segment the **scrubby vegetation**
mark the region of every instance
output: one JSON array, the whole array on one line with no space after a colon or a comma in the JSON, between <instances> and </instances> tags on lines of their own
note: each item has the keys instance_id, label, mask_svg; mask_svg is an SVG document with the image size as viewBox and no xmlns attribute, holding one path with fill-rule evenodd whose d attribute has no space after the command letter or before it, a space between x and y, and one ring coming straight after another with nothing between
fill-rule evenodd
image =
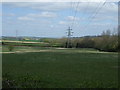
<instances>
[{"instance_id":1,"label":"scrubby vegetation","mask_svg":"<svg viewBox=\"0 0 120 90\"><path fill-rule=\"evenodd\" d=\"M13 45L9 45L7 46L9 51L13 51L14 47Z\"/></svg>"},{"instance_id":2,"label":"scrubby vegetation","mask_svg":"<svg viewBox=\"0 0 120 90\"><path fill-rule=\"evenodd\" d=\"M74 48L92 48L97 49L101 51L106 51L115 52L119 51L118 46L119 48L119 44L118 41L120 37L116 34L113 34L109 31L111 30L107 30L107 31L102 33L102 35L98 36L93 36L95 37L91 36L90 36L79 38L72 38L71 41L71 47ZM63 46L66 47L66 43L65 41ZM66 39L63 40L66 41Z\"/></svg>"}]
</instances>

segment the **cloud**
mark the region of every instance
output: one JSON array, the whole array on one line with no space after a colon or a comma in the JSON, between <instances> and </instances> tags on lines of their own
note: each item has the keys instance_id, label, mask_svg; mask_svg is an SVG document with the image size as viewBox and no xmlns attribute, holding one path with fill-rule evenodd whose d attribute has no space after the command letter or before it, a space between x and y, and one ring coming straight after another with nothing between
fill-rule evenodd
<instances>
[{"instance_id":1,"label":"cloud","mask_svg":"<svg viewBox=\"0 0 120 90\"><path fill-rule=\"evenodd\" d=\"M70 7L70 5L66 3L59 3L54 2L50 3L40 3L43 5L39 6L33 6L32 9L42 10L47 11L56 11L63 10Z\"/></svg>"},{"instance_id":2,"label":"cloud","mask_svg":"<svg viewBox=\"0 0 120 90\"><path fill-rule=\"evenodd\" d=\"M67 16L67 18L66 19L71 21L75 20L79 20L79 18L77 17L71 16Z\"/></svg>"},{"instance_id":3,"label":"cloud","mask_svg":"<svg viewBox=\"0 0 120 90\"><path fill-rule=\"evenodd\" d=\"M95 21L105 22L106 21L112 21L113 23L117 23L118 21L118 17L117 16L113 16L109 15L111 16L103 15L99 15L95 17L94 20Z\"/></svg>"},{"instance_id":4,"label":"cloud","mask_svg":"<svg viewBox=\"0 0 120 90\"><path fill-rule=\"evenodd\" d=\"M64 21L59 21L59 25L60 24L64 25L68 23Z\"/></svg>"},{"instance_id":5,"label":"cloud","mask_svg":"<svg viewBox=\"0 0 120 90\"><path fill-rule=\"evenodd\" d=\"M54 28L54 25L50 25L51 28Z\"/></svg>"},{"instance_id":6,"label":"cloud","mask_svg":"<svg viewBox=\"0 0 120 90\"><path fill-rule=\"evenodd\" d=\"M45 1L41 0L25 0L27 1L23 0L4 0L1 2L79 2L77 1L84 2L89 2L87 1L94 2L104 2L106 0L43 0ZM120 0L107 0L107 2L118 2Z\"/></svg>"},{"instance_id":7,"label":"cloud","mask_svg":"<svg viewBox=\"0 0 120 90\"><path fill-rule=\"evenodd\" d=\"M106 3L103 7L103 3L106 1L104 0L99 1L101 2L94 2L95 1L93 0L93 2L88 1L89 2L80 2L78 7L76 10L77 3L79 2L72 2L74 3L68 2L22 2L24 3L20 2L16 2L18 3L13 2L9 3L3 3L3 5L8 5L13 8L28 8L38 10L45 12L59 11L64 10L70 9L72 13L74 13L77 9L78 13L85 15L87 14L87 15L95 13L97 10L98 12L100 7L101 8L100 12L106 14L113 13L114 15L117 11L118 5L114 3ZM73 10L75 11L72 12L72 10Z\"/></svg>"},{"instance_id":8,"label":"cloud","mask_svg":"<svg viewBox=\"0 0 120 90\"><path fill-rule=\"evenodd\" d=\"M113 3L106 3L97 14L92 22L89 23L90 19L92 19L88 17L91 16L95 14L95 10L99 11L95 8L97 8L101 7L103 3L93 3L95 2L88 3L90 2L82 3L80 2L78 7L77 9L77 13L75 19L74 16L76 9L75 10L77 2L76 3L72 3L74 5L72 6L71 7L71 3L62 2L63 3L57 3L53 2L51 3L47 2L43 2L31 3L30 2L26 3L16 3L12 2L14 3L4 3L3 5L4 11L5 9L7 14L9 11L7 12L8 9L5 7L10 8L11 11L15 13L17 15L13 18L12 16L11 22L15 23L16 23L16 24L11 24L16 26L13 27L21 28L23 24L25 24L24 26L28 25L29 27L26 28L33 28L33 30L34 32L34 29L38 29L38 31L45 31L45 27L46 29L47 27L46 32L48 31L50 27L54 29L52 30L60 30L61 32L60 28L65 29L69 24L70 26L72 25L72 21L75 20L73 26L72 30L78 30L80 29L84 31L85 30L80 27L85 27L88 22L89 24L87 28L90 32L91 33L93 26L90 25L93 25L98 28L98 25L100 29L95 29L93 30L97 30L95 32L98 30L98 32L101 28L102 30L105 28L109 28L110 24L108 23L114 23L117 21L113 18L115 18L117 14L117 4ZM24 23L21 21L30 21L32 22L24 22ZM20 11L14 11L16 10L22 10ZM17 21L15 21L17 16ZM32 19L33 20L35 21L33 23ZM20 22L18 23L17 24L16 22ZM5 20L7 21L6 18ZM103 25L104 27L101 26ZM59 28L57 28L58 26ZM24 30L26 30L25 28ZM5 5L7 6L4 6Z\"/></svg>"},{"instance_id":9,"label":"cloud","mask_svg":"<svg viewBox=\"0 0 120 90\"><path fill-rule=\"evenodd\" d=\"M11 13L7 15L11 16L15 16L15 14L13 13Z\"/></svg>"},{"instance_id":10,"label":"cloud","mask_svg":"<svg viewBox=\"0 0 120 90\"><path fill-rule=\"evenodd\" d=\"M99 3L96 3L94 2L92 3L92 2L88 2L88 3L80 3L78 8L77 8L77 10L79 13L83 13L83 14L92 14L94 13L100 11L101 13L104 13L104 14L109 14L109 13L116 13L118 8L118 5L114 3L108 3L107 2L104 4L104 2L99 2ZM103 5L104 4L104 5Z\"/></svg>"},{"instance_id":11,"label":"cloud","mask_svg":"<svg viewBox=\"0 0 120 90\"><path fill-rule=\"evenodd\" d=\"M42 12L40 13L30 13L24 16L18 17L18 20L37 20L39 18L53 18L57 17L57 14L52 12Z\"/></svg>"},{"instance_id":12,"label":"cloud","mask_svg":"<svg viewBox=\"0 0 120 90\"><path fill-rule=\"evenodd\" d=\"M35 19L28 17L24 16L22 17L18 17L18 20L30 21Z\"/></svg>"},{"instance_id":13,"label":"cloud","mask_svg":"<svg viewBox=\"0 0 120 90\"><path fill-rule=\"evenodd\" d=\"M57 16L55 13L51 12L42 12L42 13L37 16L43 17L52 18L53 18Z\"/></svg>"},{"instance_id":14,"label":"cloud","mask_svg":"<svg viewBox=\"0 0 120 90\"><path fill-rule=\"evenodd\" d=\"M39 13L30 13L25 16L36 18L40 17L51 18L57 17L57 14L52 12L43 12Z\"/></svg>"},{"instance_id":15,"label":"cloud","mask_svg":"<svg viewBox=\"0 0 120 90\"><path fill-rule=\"evenodd\" d=\"M60 2L34 2L30 3L32 2L26 2L28 3L24 2L23 3L21 2L18 3L17 1L17 3L13 2L9 3L3 3L4 5L8 5L12 7L13 8L20 8L18 7L23 8L29 8L37 10L48 11L56 11L65 9L70 7L70 4L64 2L58 3Z\"/></svg>"},{"instance_id":16,"label":"cloud","mask_svg":"<svg viewBox=\"0 0 120 90\"><path fill-rule=\"evenodd\" d=\"M15 14L13 13L6 13L8 14L4 13L1 13L0 16L15 16Z\"/></svg>"},{"instance_id":17,"label":"cloud","mask_svg":"<svg viewBox=\"0 0 120 90\"><path fill-rule=\"evenodd\" d=\"M79 20L83 20L77 17L71 16L66 16L63 21L59 21L58 24L63 25L70 25L79 21ZM73 23L73 21L74 21L74 22Z\"/></svg>"},{"instance_id":18,"label":"cloud","mask_svg":"<svg viewBox=\"0 0 120 90\"><path fill-rule=\"evenodd\" d=\"M78 7L77 10L77 15L79 14L80 16L80 14L83 16L76 17L74 18L73 16L76 10L77 2L73 3L72 2L73 5L70 4L72 3L67 2L60 2L62 3L58 2L60 3L56 2L39 2L39 3L34 2L30 3L32 2L24 3L26 2L22 3L23 2L15 3L16 2L12 3L5 3L2 5L8 5L14 8L20 7L23 8L28 8L43 11L40 13L32 13L25 16L27 17L38 18L42 17L47 18L52 18L57 17L57 11L64 11L65 9L68 10L69 8L72 13L70 16L68 16L66 20L68 20L72 21L73 19L77 20L80 19L80 21L89 21L89 18L91 18L96 14L94 13L98 12L96 16L94 17L100 17L95 20L99 20L106 17L107 18L109 17L107 16L111 16L111 20L113 17L113 20L116 16L118 11L118 5L115 3L106 3L103 7L103 3L105 2L100 1L102 2L96 2L98 3L92 2L86 2L84 3L80 2ZM83 17L86 17L86 19L83 19ZM105 20L106 20L106 19L102 19ZM104 1L106 0L102 0ZM99 10L100 8L100 12Z\"/></svg>"}]
</instances>

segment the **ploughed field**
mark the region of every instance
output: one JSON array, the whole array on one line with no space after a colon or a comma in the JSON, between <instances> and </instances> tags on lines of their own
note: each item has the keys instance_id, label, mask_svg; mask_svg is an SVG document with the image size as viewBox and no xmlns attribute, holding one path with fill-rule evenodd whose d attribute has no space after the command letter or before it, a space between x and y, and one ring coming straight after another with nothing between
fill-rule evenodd
<instances>
[{"instance_id":1,"label":"ploughed field","mask_svg":"<svg viewBox=\"0 0 120 90\"><path fill-rule=\"evenodd\" d=\"M53 48L55 49L44 49L47 51L41 52L33 52L13 53L3 53L2 59L3 71L3 88L10 88L8 87L17 88L100 88L117 88L118 84L118 54L116 53L100 52L96 50L90 49L60 49L62 48L57 49ZM39 50L40 48L36 49Z\"/></svg>"}]
</instances>

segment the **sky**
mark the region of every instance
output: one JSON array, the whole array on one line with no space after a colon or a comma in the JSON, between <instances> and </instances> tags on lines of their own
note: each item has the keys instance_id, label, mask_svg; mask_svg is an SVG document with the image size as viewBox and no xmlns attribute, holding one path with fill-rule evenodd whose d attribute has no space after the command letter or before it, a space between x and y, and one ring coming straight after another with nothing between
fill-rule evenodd
<instances>
[{"instance_id":1,"label":"sky","mask_svg":"<svg viewBox=\"0 0 120 90\"><path fill-rule=\"evenodd\" d=\"M0 4L0 8L2 5L2 13L0 13L0 20L2 20L2 25L0 24L2 27L2 36L16 36L16 32L17 32L17 36L25 36L44 37L66 37L67 35L67 31L68 27L71 27L73 33L73 37L77 37L86 36L91 35L89 36L95 35L99 35L104 31L108 29L110 29L113 33L114 28L117 28L118 24L118 7L117 3L113 2L105 2L107 3L101 2L2 2L4 3Z\"/></svg>"}]
</instances>

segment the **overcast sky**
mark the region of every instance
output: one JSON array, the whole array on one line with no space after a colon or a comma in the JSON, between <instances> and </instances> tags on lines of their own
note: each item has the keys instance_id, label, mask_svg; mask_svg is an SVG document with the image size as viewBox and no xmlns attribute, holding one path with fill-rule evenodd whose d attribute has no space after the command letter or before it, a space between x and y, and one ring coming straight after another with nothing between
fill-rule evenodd
<instances>
[{"instance_id":1,"label":"overcast sky","mask_svg":"<svg viewBox=\"0 0 120 90\"><path fill-rule=\"evenodd\" d=\"M16 29L18 32L18 36L27 36L46 37L62 37L66 36L66 33L69 25L71 27L74 33L73 32L73 37L76 37L90 35L99 35L103 32L102 31L109 29L113 30L113 28L116 28L118 23L117 24L118 18L117 19L118 13L118 7L117 3L111 2L103 3L105 2L78 2L56 2L58 3L52 2L26 2L20 3L22 2L5 2L7 3L2 3L2 13L0 13L0 16L2 16L2 35L5 36L15 36L16 34Z\"/></svg>"}]
</instances>

